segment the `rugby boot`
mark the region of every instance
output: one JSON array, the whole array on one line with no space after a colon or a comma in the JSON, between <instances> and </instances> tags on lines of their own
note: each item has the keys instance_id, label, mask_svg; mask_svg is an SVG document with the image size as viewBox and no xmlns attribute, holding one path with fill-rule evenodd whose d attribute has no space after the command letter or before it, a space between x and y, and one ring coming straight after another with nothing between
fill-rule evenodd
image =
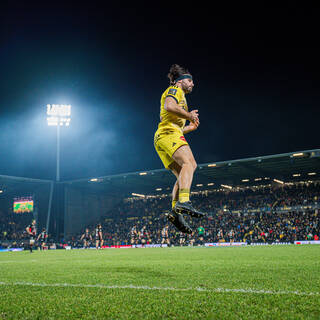
<instances>
[{"instance_id":1,"label":"rugby boot","mask_svg":"<svg viewBox=\"0 0 320 320\"><path fill-rule=\"evenodd\" d=\"M167 219L180 231L184 233L190 234L192 233L192 229L191 228L187 223L182 215L176 212L172 211L166 214Z\"/></svg>"},{"instance_id":2,"label":"rugby boot","mask_svg":"<svg viewBox=\"0 0 320 320\"><path fill-rule=\"evenodd\" d=\"M192 207L191 201L183 202L179 202L179 201L175 204L174 211L181 214L187 214L191 216L191 217L200 218L206 217L206 213L201 212Z\"/></svg>"}]
</instances>

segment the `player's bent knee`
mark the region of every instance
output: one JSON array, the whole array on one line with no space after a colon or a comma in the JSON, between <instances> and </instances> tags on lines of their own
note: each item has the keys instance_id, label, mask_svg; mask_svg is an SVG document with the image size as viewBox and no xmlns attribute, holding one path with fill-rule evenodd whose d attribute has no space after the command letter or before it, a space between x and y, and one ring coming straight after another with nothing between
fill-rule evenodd
<instances>
[{"instance_id":1,"label":"player's bent knee","mask_svg":"<svg viewBox=\"0 0 320 320\"><path fill-rule=\"evenodd\" d=\"M196 161L193 161L192 163L194 171L197 169L197 165Z\"/></svg>"}]
</instances>

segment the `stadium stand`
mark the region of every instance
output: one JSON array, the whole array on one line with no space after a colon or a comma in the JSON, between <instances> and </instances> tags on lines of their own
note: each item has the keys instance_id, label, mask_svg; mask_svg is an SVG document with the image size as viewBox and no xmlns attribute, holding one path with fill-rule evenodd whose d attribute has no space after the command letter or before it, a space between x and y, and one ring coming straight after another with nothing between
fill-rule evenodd
<instances>
[{"instance_id":1,"label":"stadium stand","mask_svg":"<svg viewBox=\"0 0 320 320\"><path fill-rule=\"evenodd\" d=\"M165 169L60 182L32 179L0 176L0 237L0 241L23 246L24 228L34 216L38 220L38 229L49 226L49 239L58 243L67 243L75 247L81 247L80 237L87 226L93 234L97 222L103 223L104 238L106 246L132 243L130 230L135 224L140 235L134 240L134 244L161 243L161 230L168 223L171 244L178 245L184 240L184 244L201 244L205 242L244 241L249 242L291 242L295 240L313 239L319 236L318 211L319 207L320 173L320 149L268 156L200 164L196 172L192 189L192 201L196 207L209 213L209 219L199 221L194 219L190 222L194 230L194 235L184 237L165 220L164 213L170 206L170 194L174 179L173 175ZM35 202L35 209L32 215L16 215L12 209L12 203L15 196L32 196ZM53 195L52 189L61 191L59 198ZM51 206L50 201L54 204L59 203L50 215Z\"/></svg>"},{"instance_id":2,"label":"stadium stand","mask_svg":"<svg viewBox=\"0 0 320 320\"><path fill-rule=\"evenodd\" d=\"M297 240L307 240L319 236L320 232L319 216L318 212L320 191L320 181L299 183L277 186L245 187L231 190L225 188L221 189L194 193L192 199L196 206L209 213L209 218L198 221L194 219L190 222L194 227L194 234L187 238L186 244L194 243L199 244L206 242L232 241L253 243L254 242L293 242ZM144 198L135 197L126 199L103 218L103 226L105 243L110 246L130 244L131 237L130 230L135 225L139 233L135 244L161 244L161 231L165 225L169 225L169 236L173 245L179 245L181 234L167 222L163 214L168 207L170 200L168 195L161 196ZM73 236L70 244L74 246L83 246L79 241L80 233ZM204 236L198 234L197 230L201 225L205 231ZM94 225L87 225L90 230L94 231ZM141 233L142 227L146 230Z\"/></svg>"}]
</instances>

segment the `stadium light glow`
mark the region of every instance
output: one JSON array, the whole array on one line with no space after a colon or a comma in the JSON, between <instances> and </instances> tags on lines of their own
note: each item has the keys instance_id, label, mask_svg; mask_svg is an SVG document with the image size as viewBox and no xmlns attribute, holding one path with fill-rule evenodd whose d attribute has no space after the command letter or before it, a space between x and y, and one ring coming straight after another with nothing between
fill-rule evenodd
<instances>
[{"instance_id":1,"label":"stadium light glow","mask_svg":"<svg viewBox=\"0 0 320 320\"><path fill-rule=\"evenodd\" d=\"M93 178L89 180L92 182L97 182L98 180L98 178Z\"/></svg>"},{"instance_id":2,"label":"stadium light glow","mask_svg":"<svg viewBox=\"0 0 320 320\"><path fill-rule=\"evenodd\" d=\"M280 184L284 184L284 182L280 180L276 179L273 179L273 181L279 183Z\"/></svg>"},{"instance_id":3,"label":"stadium light glow","mask_svg":"<svg viewBox=\"0 0 320 320\"><path fill-rule=\"evenodd\" d=\"M221 184L221 186L228 189L232 189L232 186Z\"/></svg>"},{"instance_id":4,"label":"stadium light glow","mask_svg":"<svg viewBox=\"0 0 320 320\"><path fill-rule=\"evenodd\" d=\"M71 105L70 105L69 105L47 104L47 121L49 126L64 126L62 125L68 126L70 125L71 117Z\"/></svg>"},{"instance_id":5,"label":"stadium light glow","mask_svg":"<svg viewBox=\"0 0 320 320\"><path fill-rule=\"evenodd\" d=\"M208 167L216 167L216 164L209 164Z\"/></svg>"},{"instance_id":6,"label":"stadium light glow","mask_svg":"<svg viewBox=\"0 0 320 320\"><path fill-rule=\"evenodd\" d=\"M300 157L304 155L304 153L302 152L298 153L296 153L292 154L292 157Z\"/></svg>"},{"instance_id":7,"label":"stadium light glow","mask_svg":"<svg viewBox=\"0 0 320 320\"><path fill-rule=\"evenodd\" d=\"M132 196L135 196L144 198L146 196L142 194L132 193Z\"/></svg>"},{"instance_id":8,"label":"stadium light glow","mask_svg":"<svg viewBox=\"0 0 320 320\"><path fill-rule=\"evenodd\" d=\"M302 175L298 173L291 175L294 177L300 177Z\"/></svg>"},{"instance_id":9,"label":"stadium light glow","mask_svg":"<svg viewBox=\"0 0 320 320\"><path fill-rule=\"evenodd\" d=\"M147 172L140 172L139 175L147 175Z\"/></svg>"},{"instance_id":10,"label":"stadium light glow","mask_svg":"<svg viewBox=\"0 0 320 320\"><path fill-rule=\"evenodd\" d=\"M162 188L156 188L156 191L162 191Z\"/></svg>"},{"instance_id":11,"label":"stadium light glow","mask_svg":"<svg viewBox=\"0 0 320 320\"><path fill-rule=\"evenodd\" d=\"M311 172L307 174L310 176L315 175L316 175L316 172Z\"/></svg>"},{"instance_id":12,"label":"stadium light glow","mask_svg":"<svg viewBox=\"0 0 320 320\"><path fill-rule=\"evenodd\" d=\"M204 186L202 185L204 184L198 184L195 186L200 187Z\"/></svg>"},{"instance_id":13,"label":"stadium light glow","mask_svg":"<svg viewBox=\"0 0 320 320\"><path fill-rule=\"evenodd\" d=\"M255 178L254 181L261 181L263 179L261 178Z\"/></svg>"},{"instance_id":14,"label":"stadium light glow","mask_svg":"<svg viewBox=\"0 0 320 320\"><path fill-rule=\"evenodd\" d=\"M243 179L240 181L245 182L249 182L249 179Z\"/></svg>"},{"instance_id":15,"label":"stadium light glow","mask_svg":"<svg viewBox=\"0 0 320 320\"><path fill-rule=\"evenodd\" d=\"M213 184L215 183L209 183L206 185L211 186L215 185Z\"/></svg>"},{"instance_id":16,"label":"stadium light glow","mask_svg":"<svg viewBox=\"0 0 320 320\"><path fill-rule=\"evenodd\" d=\"M0 190L0 193L3 193L3 190Z\"/></svg>"}]
</instances>

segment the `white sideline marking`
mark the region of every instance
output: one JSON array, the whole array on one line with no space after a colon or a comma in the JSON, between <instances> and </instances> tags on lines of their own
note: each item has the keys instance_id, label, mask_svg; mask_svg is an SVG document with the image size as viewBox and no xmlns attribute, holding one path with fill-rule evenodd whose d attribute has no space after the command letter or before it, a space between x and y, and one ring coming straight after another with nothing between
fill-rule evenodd
<instances>
[{"instance_id":1,"label":"white sideline marking","mask_svg":"<svg viewBox=\"0 0 320 320\"><path fill-rule=\"evenodd\" d=\"M37 260L31 260L23 261L19 260L21 261L17 260L3 260L5 261L0 261L0 263L14 263L14 264L22 262L22 263L37 262L39 261Z\"/></svg>"},{"instance_id":2,"label":"white sideline marking","mask_svg":"<svg viewBox=\"0 0 320 320\"><path fill-rule=\"evenodd\" d=\"M43 283L21 282L0 282L0 285L5 286L23 286L46 287L71 287L88 288L111 289L124 289L147 290L152 290L175 291L194 291L203 292L226 293L235 293L256 294L260 294L275 295L279 294L288 295L311 296L319 296L320 292L310 292L288 291L257 290L249 288L245 289L212 288L185 288L163 287L135 286L136 285L114 285L92 284L83 284L61 283Z\"/></svg>"}]
</instances>

